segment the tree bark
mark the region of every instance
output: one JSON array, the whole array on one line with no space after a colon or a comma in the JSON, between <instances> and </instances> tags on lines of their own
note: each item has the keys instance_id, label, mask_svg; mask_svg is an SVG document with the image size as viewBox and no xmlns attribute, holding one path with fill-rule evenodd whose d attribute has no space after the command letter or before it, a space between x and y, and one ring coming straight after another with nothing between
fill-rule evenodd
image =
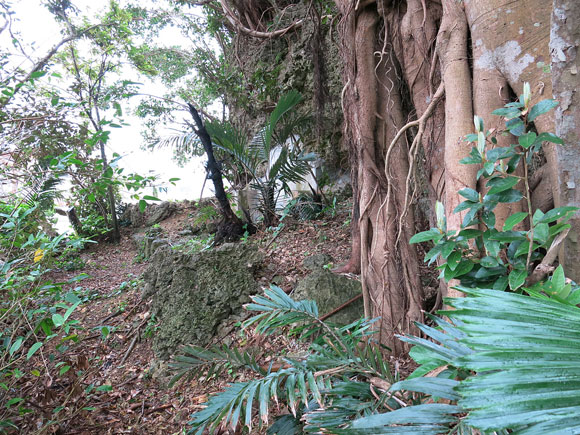
<instances>
[{"instance_id":1,"label":"tree bark","mask_svg":"<svg viewBox=\"0 0 580 435\"><path fill-rule=\"evenodd\" d=\"M189 110L195 123L196 127L194 131L202 143L208 159L207 168L208 173L213 183L216 197L218 201L223 219L219 226L215 241L220 242L226 240L237 240L244 232L243 223L234 212L231 207L224 188L222 174L213 152L213 145L210 137L197 110L193 105L188 103Z\"/></svg>"},{"instance_id":2,"label":"tree bark","mask_svg":"<svg viewBox=\"0 0 580 435\"><path fill-rule=\"evenodd\" d=\"M556 134L564 140L564 146L557 147L555 153L558 172L555 201L558 206L580 206L580 173L578 166L580 159L580 94L578 90L580 83L578 76L580 69L580 57L578 53L580 42L580 29L578 25L580 18L580 5L577 1L563 0L554 0L551 18L551 33L550 43L552 67L552 81L553 95L560 103L555 112L555 124ZM568 277L577 282L580 281L580 215L578 211L569 222L572 226L560 252L560 263L563 264Z\"/></svg>"}]
</instances>

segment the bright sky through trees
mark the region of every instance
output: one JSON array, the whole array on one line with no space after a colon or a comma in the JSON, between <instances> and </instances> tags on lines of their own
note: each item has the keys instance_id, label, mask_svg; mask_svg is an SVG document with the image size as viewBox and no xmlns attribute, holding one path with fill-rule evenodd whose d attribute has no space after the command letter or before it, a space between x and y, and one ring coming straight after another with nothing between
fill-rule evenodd
<instances>
[{"instance_id":1,"label":"bright sky through trees","mask_svg":"<svg viewBox=\"0 0 580 435\"><path fill-rule=\"evenodd\" d=\"M157 174L163 182L171 178L181 178L175 186L167 185L167 192L157 192L160 199L197 199L200 194L205 172L202 159L194 158L182 168L172 160L172 151L166 148L149 151L141 149L144 141L141 135L142 121L130 113L138 103L138 97L133 97L129 104L123 107L125 122L130 125L119 129L112 129L110 141L107 145L109 157L115 152L124 156L120 163L127 171L140 173L142 175ZM14 30L20 33L26 51L34 61L40 57L62 38L59 26L40 0L21 0L14 3ZM123 73L123 77L142 83L141 92L153 95L162 95L165 91L163 84L138 75L128 67ZM94 17L109 3L102 0L93 1L76 0L73 2L83 16ZM169 28L162 31L162 40L171 41L171 44L180 43L184 45L191 44L175 29ZM31 62L22 54L20 60L23 66ZM204 197L211 193L208 184L205 189ZM2 44L10 43L5 39ZM185 111L183 118L188 117Z\"/></svg>"}]
</instances>

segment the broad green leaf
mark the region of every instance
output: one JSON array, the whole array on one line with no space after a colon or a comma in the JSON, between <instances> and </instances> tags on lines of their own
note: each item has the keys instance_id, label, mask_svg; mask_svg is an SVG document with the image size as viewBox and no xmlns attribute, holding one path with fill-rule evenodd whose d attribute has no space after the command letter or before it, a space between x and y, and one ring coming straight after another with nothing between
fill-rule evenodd
<instances>
[{"instance_id":1,"label":"broad green leaf","mask_svg":"<svg viewBox=\"0 0 580 435\"><path fill-rule=\"evenodd\" d=\"M490 194L486 195L487 199L494 202L507 203L511 203L520 201L524 197L520 191L513 189L509 189L496 194Z\"/></svg>"},{"instance_id":2,"label":"broad green leaf","mask_svg":"<svg viewBox=\"0 0 580 435\"><path fill-rule=\"evenodd\" d=\"M492 268L498 266L499 263L498 262L495 258L488 256L481 258L480 263L483 267L490 268Z\"/></svg>"},{"instance_id":3,"label":"broad green leaf","mask_svg":"<svg viewBox=\"0 0 580 435\"><path fill-rule=\"evenodd\" d=\"M491 240L495 240L503 242L510 242L520 240L525 240L526 236L520 232L511 230L507 231L499 232L495 234L489 236L490 241Z\"/></svg>"},{"instance_id":4,"label":"broad green leaf","mask_svg":"<svg viewBox=\"0 0 580 435\"><path fill-rule=\"evenodd\" d=\"M37 342L31 346L27 354L27 355L26 359L29 360L43 345L43 343L41 342Z\"/></svg>"},{"instance_id":5,"label":"broad green leaf","mask_svg":"<svg viewBox=\"0 0 580 435\"><path fill-rule=\"evenodd\" d=\"M60 314L56 313L52 315L52 320L55 327L59 327L63 325L65 321L64 317Z\"/></svg>"},{"instance_id":6,"label":"broad green leaf","mask_svg":"<svg viewBox=\"0 0 580 435\"><path fill-rule=\"evenodd\" d=\"M113 389L112 385L108 385L107 384L99 386L94 390L98 391L102 391L107 392L114 390Z\"/></svg>"},{"instance_id":7,"label":"broad green leaf","mask_svg":"<svg viewBox=\"0 0 580 435\"><path fill-rule=\"evenodd\" d=\"M481 230L471 229L464 229L459 232L458 236L461 237L468 239L481 236L482 235L482 231Z\"/></svg>"},{"instance_id":8,"label":"broad green leaf","mask_svg":"<svg viewBox=\"0 0 580 435\"><path fill-rule=\"evenodd\" d=\"M480 204L477 202L468 201L464 201L459 204L456 207L453 211L453 213L458 213L462 211L470 209L476 205L476 204Z\"/></svg>"},{"instance_id":9,"label":"broad green leaf","mask_svg":"<svg viewBox=\"0 0 580 435\"><path fill-rule=\"evenodd\" d=\"M515 269L510 272L509 277L509 284L511 289L514 290L518 289L520 287L524 284L527 277L527 272L524 270L522 270Z\"/></svg>"},{"instance_id":10,"label":"broad green leaf","mask_svg":"<svg viewBox=\"0 0 580 435\"><path fill-rule=\"evenodd\" d=\"M477 212L482 208L483 208L483 204L481 203L477 203L468 211L464 217L462 224L463 228L469 226L474 219Z\"/></svg>"},{"instance_id":11,"label":"broad green leaf","mask_svg":"<svg viewBox=\"0 0 580 435\"><path fill-rule=\"evenodd\" d=\"M536 142L541 141L539 142L544 141L562 145L565 142L560 138L552 133L545 132L539 134L536 140Z\"/></svg>"},{"instance_id":12,"label":"broad green leaf","mask_svg":"<svg viewBox=\"0 0 580 435\"><path fill-rule=\"evenodd\" d=\"M475 265L472 261L468 260L467 260L460 262L458 266L455 269L454 274L455 272L455 277L459 277L468 273L472 270Z\"/></svg>"},{"instance_id":13,"label":"broad green leaf","mask_svg":"<svg viewBox=\"0 0 580 435\"><path fill-rule=\"evenodd\" d=\"M430 229L430 230L418 233L411 237L409 243L413 244L416 243L420 243L433 240L440 239L442 236L441 232L437 229Z\"/></svg>"},{"instance_id":14,"label":"broad green leaf","mask_svg":"<svg viewBox=\"0 0 580 435\"><path fill-rule=\"evenodd\" d=\"M539 102L532 107L529 112L527 118L529 122L533 121L539 116L549 111L554 108L558 105L558 101L551 99L547 99Z\"/></svg>"},{"instance_id":15,"label":"broad green leaf","mask_svg":"<svg viewBox=\"0 0 580 435\"><path fill-rule=\"evenodd\" d=\"M561 207L550 210L544 214L538 222L541 223L550 223L564 217L569 213L577 211L578 207L566 206L565 207Z\"/></svg>"},{"instance_id":16,"label":"broad green leaf","mask_svg":"<svg viewBox=\"0 0 580 435\"><path fill-rule=\"evenodd\" d=\"M480 133L481 131L483 134L484 130L484 123L483 119L479 116L478 115L474 115L474 124L476 132Z\"/></svg>"},{"instance_id":17,"label":"broad green leaf","mask_svg":"<svg viewBox=\"0 0 580 435\"><path fill-rule=\"evenodd\" d=\"M535 143L537 135L533 132L529 132L527 133L522 135L518 138L518 142L521 147L522 145L522 148L527 149L529 148Z\"/></svg>"},{"instance_id":18,"label":"broad green leaf","mask_svg":"<svg viewBox=\"0 0 580 435\"><path fill-rule=\"evenodd\" d=\"M548 224L542 223L538 223L534 228L534 241L538 242L540 245L544 245L548 240L549 236L549 228Z\"/></svg>"},{"instance_id":19,"label":"broad green leaf","mask_svg":"<svg viewBox=\"0 0 580 435\"><path fill-rule=\"evenodd\" d=\"M496 220L495 215L492 211L484 209L482 213L482 219L485 224L488 228L494 228L495 226Z\"/></svg>"},{"instance_id":20,"label":"broad green leaf","mask_svg":"<svg viewBox=\"0 0 580 435\"><path fill-rule=\"evenodd\" d=\"M141 213L143 213L145 210L147 206L147 202L143 199L139 201L139 208Z\"/></svg>"},{"instance_id":21,"label":"broad green leaf","mask_svg":"<svg viewBox=\"0 0 580 435\"><path fill-rule=\"evenodd\" d=\"M461 260L461 252L457 251L455 251L451 253L447 259L447 265L453 272Z\"/></svg>"},{"instance_id":22,"label":"broad green leaf","mask_svg":"<svg viewBox=\"0 0 580 435\"><path fill-rule=\"evenodd\" d=\"M517 118L515 118L506 122L506 127L510 132L512 134L517 137L518 137L524 133L525 133L525 126L521 119Z\"/></svg>"},{"instance_id":23,"label":"broad green leaf","mask_svg":"<svg viewBox=\"0 0 580 435\"><path fill-rule=\"evenodd\" d=\"M494 110L491 114L504 117L509 120L520 116L521 115L521 111L517 108L513 107L505 107L507 108L502 108Z\"/></svg>"},{"instance_id":24,"label":"broad green leaf","mask_svg":"<svg viewBox=\"0 0 580 435\"><path fill-rule=\"evenodd\" d=\"M461 189L458 193L465 198L470 201L475 202L479 202L479 193L473 189L469 188L463 188L465 189Z\"/></svg>"},{"instance_id":25,"label":"broad green leaf","mask_svg":"<svg viewBox=\"0 0 580 435\"><path fill-rule=\"evenodd\" d=\"M24 341L24 337L20 337L16 339L10 348L9 353L10 357L11 356L20 349L21 346Z\"/></svg>"},{"instance_id":26,"label":"broad green leaf","mask_svg":"<svg viewBox=\"0 0 580 435\"><path fill-rule=\"evenodd\" d=\"M565 284L565 280L564 271L562 267L562 265L559 265L553 273L551 281L556 291L560 291L564 286Z\"/></svg>"},{"instance_id":27,"label":"broad green leaf","mask_svg":"<svg viewBox=\"0 0 580 435\"><path fill-rule=\"evenodd\" d=\"M508 231L512 230L514 226L515 226L524 220L528 215L526 212L518 212L509 216L506 220L504 224L503 229L504 231Z\"/></svg>"},{"instance_id":28,"label":"broad green leaf","mask_svg":"<svg viewBox=\"0 0 580 435\"><path fill-rule=\"evenodd\" d=\"M488 175L492 175L495 169L495 165L494 162L488 162L484 163L483 169Z\"/></svg>"},{"instance_id":29,"label":"broad green leaf","mask_svg":"<svg viewBox=\"0 0 580 435\"><path fill-rule=\"evenodd\" d=\"M533 215L532 221L532 225L534 226L538 224L542 219L544 215L544 214L540 209L536 209L536 210Z\"/></svg>"}]
</instances>

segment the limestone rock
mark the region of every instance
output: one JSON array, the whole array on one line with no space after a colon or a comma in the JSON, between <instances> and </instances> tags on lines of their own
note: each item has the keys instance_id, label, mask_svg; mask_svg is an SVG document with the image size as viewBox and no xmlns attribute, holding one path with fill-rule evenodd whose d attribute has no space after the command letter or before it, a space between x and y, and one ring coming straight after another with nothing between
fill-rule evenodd
<instances>
[{"instance_id":1,"label":"limestone rock","mask_svg":"<svg viewBox=\"0 0 580 435\"><path fill-rule=\"evenodd\" d=\"M315 254L305 258L303 261L303 266L307 269L311 271L315 271L323 268L327 264L332 263L332 257L327 254Z\"/></svg>"},{"instance_id":2,"label":"limestone rock","mask_svg":"<svg viewBox=\"0 0 580 435\"><path fill-rule=\"evenodd\" d=\"M296 300L313 300L317 303L320 315L326 314L362 292L361 282L350 279L342 275L335 274L325 269L318 269L313 272L300 281L291 296ZM328 319L329 322L340 324L348 324L364 316L363 302L361 298Z\"/></svg>"},{"instance_id":3,"label":"limestone rock","mask_svg":"<svg viewBox=\"0 0 580 435\"><path fill-rule=\"evenodd\" d=\"M164 201L159 204L149 205L146 211L148 215L147 221L147 225L150 226L160 222L166 219L172 215L177 209L177 204L169 201Z\"/></svg>"},{"instance_id":4,"label":"limestone rock","mask_svg":"<svg viewBox=\"0 0 580 435\"><path fill-rule=\"evenodd\" d=\"M120 217L120 221L125 223L134 227L151 226L164 220L171 216L179 207L177 203L166 201L156 204L148 204L145 212L141 212L138 204L129 204L123 213Z\"/></svg>"},{"instance_id":5,"label":"limestone rock","mask_svg":"<svg viewBox=\"0 0 580 435\"><path fill-rule=\"evenodd\" d=\"M252 275L263 259L255 246L243 244L226 244L215 249L192 254L172 250L167 246L159 248L151 258L150 265L144 276L145 284L144 297L152 297L152 312L160 321L160 327L153 338L153 348L157 357L166 360L178 351L179 345L186 344L205 345L211 340L222 323L232 315L240 312L243 304L250 301L249 296L259 291L259 286Z\"/></svg>"}]
</instances>

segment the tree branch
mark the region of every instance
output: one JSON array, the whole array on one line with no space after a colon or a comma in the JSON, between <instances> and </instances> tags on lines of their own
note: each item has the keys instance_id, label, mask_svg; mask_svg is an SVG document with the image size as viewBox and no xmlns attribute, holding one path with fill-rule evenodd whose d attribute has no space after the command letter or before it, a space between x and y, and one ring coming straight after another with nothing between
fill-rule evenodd
<instances>
[{"instance_id":1,"label":"tree branch","mask_svg":"<svg viewBox=\"0 0 580 435\"><path fill-rule=\"evenodd\" d=\"M222 7L223 13L232 26L240 32L252 37L268 39L282 36L289 32L300 28L303 24L303 19L296 21L286 28L270 32L265 32L249 29L237 18L235 14L226 3L226 0L219 0Z\"/></svg>"}]
</instances>

